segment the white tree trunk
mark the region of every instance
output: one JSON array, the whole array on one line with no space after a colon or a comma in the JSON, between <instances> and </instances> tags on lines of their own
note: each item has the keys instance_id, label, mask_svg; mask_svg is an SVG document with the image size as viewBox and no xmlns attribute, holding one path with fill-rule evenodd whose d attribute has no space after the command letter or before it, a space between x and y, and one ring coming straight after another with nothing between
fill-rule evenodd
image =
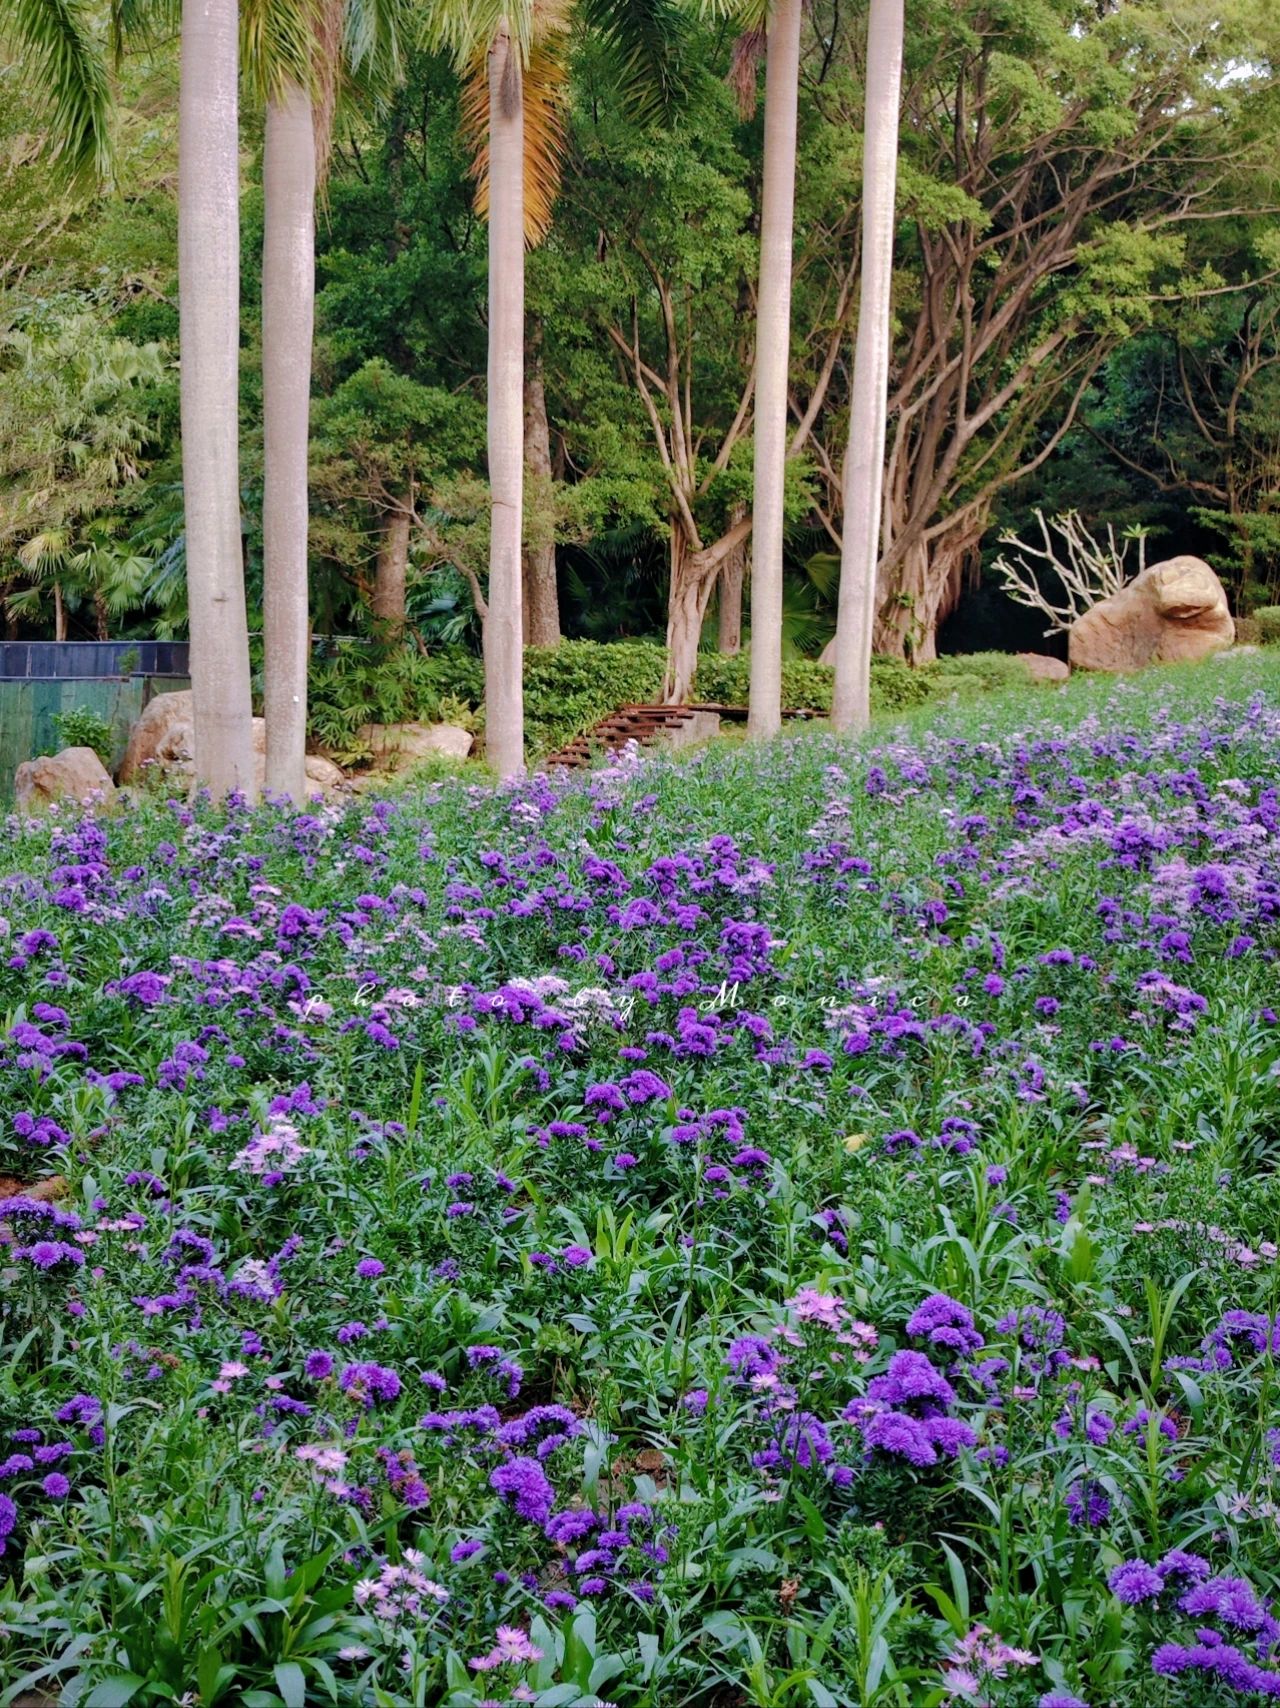
<instances>
[{"instance_id":1,"label":"white tree trunk","mask_svg":"<svg viewBox=\"0 0 1280 1708\"><path fill-rule=\"evenodd\" d=\"M179 120L178 244L181 426L196 777L217 799L235 789L252 798L256 792L252 745L252 704L240 526L238 431L239 309L238 10L235 0L183 0Z\"/></svg>"},{"instance_id":2,"label":"white tree trunk","mask_svg":"<svg viewBox=\"0 0 1280 1708\"><path fill-rule=\"evenodd\" d=\"M264 236L262 298L264 473L263 518L264 550L264 644L265 786L269 792L301 802L306 798L307 677L310 645L308 582L308 452L314 297L315 143L310 93L294 83L267 105L264 159Z\"/></svg>"},{"instance_id":3,"label":"white tree trunk","mask_svg":"<svg viewBox=\"0 0 1280 1708\"><path fill-rule=\"evenodd\" d=\"M764 128L764 168L761 208L760 277L757 304L757 343L754 442L754 516L752 552L750 677L748 735L756 739L775 735L781 727L781 653L783 585L783 502L786 448L797 112L802 0L775 0L768 36Z\"/></svg>"},{"instance_id":4,"label":"white tree trunk","mask_svg":"<svg viewBox=\"0 0 1280 1708\"><path fill-rule=\"evenodd\" d=\"M487 619L484 637L486 728L486 757L502 779L521 774L524 765L522 672L523 664L522 576L524 356L524 139L522 73L519 51L504 18L489 50L490 140L488 419L488 456L491 493L491 533Z\"/></svg>"},{"instance_id":5,"label":"white tree trunk","mask_svg":"<svg viewBox=\"0 0 1280 1708\"><path fill-rule=\"evenodd\" d=\"M869 725L871 646L877 603L877 570L884 470L900 93L903 49L903 0L871 0L866 65L864 141L862 270L849 437L844 474L844 513L836 643L833 722L838 730L861 730Z\"/></svg>"},{"instance_id":6,"label":"white tree trunk","mask_svg":"<svg viewBox=\"0 0 1280 1708\"><path fill-rule=\"evenodd\" d=\"M526 646L554 649L561 642L557 582L556 551L551 515L544 513L553 509L554 495L550 432L545 393L545 384L540 357L535 352L530 358L524 393L524 445L526 492L535 513L533 528L536 539L523 545L523 635Z\"/></svg>"}]
</instances>

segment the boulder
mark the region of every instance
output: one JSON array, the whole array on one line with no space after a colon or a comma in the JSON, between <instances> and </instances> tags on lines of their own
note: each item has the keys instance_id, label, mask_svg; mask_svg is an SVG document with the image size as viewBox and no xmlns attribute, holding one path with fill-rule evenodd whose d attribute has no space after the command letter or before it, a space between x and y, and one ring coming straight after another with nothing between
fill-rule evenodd
<instances>
[{"instance_id":1,"label":"boulder","mask_svg":"<svg viewBox=\"0 0 1280 1708\"><path fill-rule=\"evenodd\" d=\"M1041 682L1060 682L1068 680L1070 673L1068 665L1060 659L1047 655L1031 652L1018 652L1016 656L1034 680Z\"/></svg>"},{"instance_id":2,"label":"boulder","mask_svg":"<svg viewBox=\"0 0 1280 1708\"><path fill-rule=\"evenodd\" d=\"M1198 558L1183 555L1149 567L1120 592L1096 604L1069 629L1069 658L1072 669L1106 672L1135 671L1150 665L1198 660L1232 645L1235 631L1222 584L1210 566Z\"/></svg>"},{"instance_id":3,"label":"boulder","mask_svg":"<svg viewBox=\"0 0 1280 1708\"><path fill-rule=\"evenodd\" d=\"M193 697L189 690L156 695L149 703L131 731L126 754L120 769L120 782L125 785L137 783L154 773L188 782L193 772L194 728ZM344 785L345 777L338 765L320 755L307 755L306 776L313 792L329 796ZM260 792L264 786L265 774L266 725L264 718L252 719L252 741L256 783Z\"/></svg>"},{"instance_id":4,"label":"boulder","mask_svg":"<svg viewBox=\"0 0 1280 1708\"><path fill-rule=\"evenodd\" d=\"M357 731L359 741L370 749L378 766L391 771L406 770L430 755L443 754L458 760L467 758L473 747L473 736L461 727L445 724L396 723L387 725L366 724Z\"/></svg>"},{"instance_id":5,"label":"boulder","mask_svg":"<svg viewBox=\"0 0 1280 1708\"><path fill-rule=\"evenodd\" d=\"M15 773L15 803L18 811L28 816L40 814L56 801L69 800L82 804L95 800L106 802L115 795L115 788L111 778L96 753L89 747L71 747L51 756L40 757L20 764Z\"/></svg>"},{"instance_id":6,"label":"boulder","mask_svg":"<svg viewBox=\"0 0 1280 1708\"><path fill-rule=\"evenodd\" d=\"M157 695L149 702L132 728L119 775L121 784L132 784L157 771L164 773L174 770L189 776L194 752L194 727L193 694L188 690Z\"/></svg>"}]
</instances>

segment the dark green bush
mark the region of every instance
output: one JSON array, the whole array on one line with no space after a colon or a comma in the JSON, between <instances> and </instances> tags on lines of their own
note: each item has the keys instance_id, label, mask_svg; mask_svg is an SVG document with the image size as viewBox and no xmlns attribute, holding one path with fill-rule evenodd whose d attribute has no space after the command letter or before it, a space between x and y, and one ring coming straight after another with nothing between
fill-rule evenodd
<instances>
[{"instance_id":1,"label":"dark green bush","mask_svg":"<svg viewBox=\"0 0 1280 1708\"><path fill-rule=\"evenodd\" d=\"M447 720L479 731L483 726L483 664L476 656L457 649L427 654L360 641L342 643L333 656L314 665L310 687L312 736L340 759L357 760L363 750L357 732L362 724ZM657 702L661 695L665 664L665 648L658 642L566 640L555 649L526 649L524 672L526 742L532 758L552 753L625 704ZM876 656L872 661L872 706L879 713L905 712L934 699L1025 684L1029 679L1025 666L1009 654L984 653L948 658L914 669L898 658ZM699 655L694 695L698 700L738 707L748 704L749 655ZM782 664L783 707L830 713L834 681L833 667L808 659L791 659Z\"/></svg>"},{"instance_id":2,"label":"dark green bush","mask_svg":"<svg viewBox=\"0 0 1280 1708\"><path fill-rule=\"evenodd\" d=\"M1032 680L1024 663L1014 655L995 651L945 656L921 668L930 683L930 698L956 692L965 693L998 691L1002 689L1025 686Z\"/></svg>"},{"instance_id":3,"label":"dark green bush","mask_svg":"<svg viewBox=\"0 0 1280 1708\"><path fill-rule=\"evenodd\" d=\"M1259 643L1265 645L1280 645L1280 606L1270 605L1257 608L1253 614L1253 620L1257 627Z\"/></svg>"},{"instance_id":4,"label":"dark green bush","mask_svg":"<svg viewBox=\"0 0 1280 1708\"><path fill-rule=\"evenodd\" d=\"M111 768L113 757L113 734L111 726L100 714L90 708L78 707L54 714L52 719L61 748L87 747L93 750L106 767Z\"/></svg>"},{"instance_id":5,"label":"dark green bush","mask_svg":"<svg viewBox=\"0 0 1280 1708\"><path fill-rule=\"evenodd\" d=\"M665 648L654 642L619 642L600 644L585 640L570 640L553 649L530 648L525 651L524 679L526 740L532 755L551 753L625 704L655 702L661 695L665 665Z\"/></svg>"}]
</instances>

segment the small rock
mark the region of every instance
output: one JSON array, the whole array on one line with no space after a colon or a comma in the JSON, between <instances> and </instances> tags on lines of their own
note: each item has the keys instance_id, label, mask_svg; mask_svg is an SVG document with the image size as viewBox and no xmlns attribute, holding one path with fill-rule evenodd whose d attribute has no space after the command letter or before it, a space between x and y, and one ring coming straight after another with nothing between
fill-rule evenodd
<instances>
[{"instance_id":1,"label":"small rock","mask_svg":"<svg viewBox=\"0 0 1280 1708\"><path fill-rule=\"evenodd\" d=\"M40 757L20 764L15 772L15 802L17 810L27 816L37 816L59 800L72 800L84 805L96 800L108 803L115 794L115 786L97 754L89 747L71 747L51 756Z\"/></svg>"},{"instance_id":2,"label":"small rock","mask_svg":"<svg viewBox=\"0 0 1280 1708\"><path fill-rule=\"evenodd\" d=\"M1042 682L1062 682L1069 679L1070 671L1066 662L1052 656L1031 652L1019 652L1015 656L1022 662L1033 679Z\"/></svg>"},{"instance_id":3,"label":"small rock","mask_svg":"<svg viewBox=\"0 0 1280 1708\"><path fill-rule=\"evenodd\" d=\"M655 736L655 744L674 750L681 750L699 745L712 739L718 735L720 727L720 716L716 712L696 711L679 723L659 731Z\"/></svg>"}]
</instances>

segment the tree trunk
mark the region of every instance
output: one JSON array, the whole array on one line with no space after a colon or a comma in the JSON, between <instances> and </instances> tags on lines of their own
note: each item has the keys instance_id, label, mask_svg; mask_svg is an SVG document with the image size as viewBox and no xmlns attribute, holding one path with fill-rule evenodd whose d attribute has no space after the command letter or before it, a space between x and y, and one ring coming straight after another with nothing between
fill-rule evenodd
<instances>
[{"instance_id":1,"label":"tree trunk","mask_svg":"<svg viewBox=\"0 0 1280 1708\"><path fill-rule=\"evenodd\" d=\"M307 678L310 643L308 580L308 444L314 296L315 145L310 93L293 83L267 105L264 159L264 233L262 303L264 475L263 514L264 558L263 628L264 638L265 785L268 791L300 803L306 799Z\"/></svg>"},{"instance_id":2,"label":"tree trunk","mask_svg":"<svg viewBox=\"0 0 1280 1708\"><path fill-rule=\"evenodd\" d=\"M718 629L717 650L724 655L736 655L741 651L743 594L749 555L748 543L744 541L726 556L720 568L717 591L718 615ZM745 515L745 506L735 505L731 512L731 522L736 523Z\"/></svg>"},{"instance_id":3,"label":"tree trunk","mask_svg":"<svg viewBox=\"0 0 1280 1708\"><path fill-rule=\"evenodd\" d=\"M234 789L254 797L251 685L240 532L238 437L239 317L238 9L235 0L183 0L179 107L178 260L179 278L180 402L196 777L218 800Z\"/></svg>"},{"instance_id":4,"label":"tree trunk","mask_svg":"<svg viewBox=\"0 0 1280 1708\"><path fill-rule=\"evenodd\" d=\"M665 703L677 705L687 702L695 678L700 638L714 576L708 577L700 573L697 554L691 551L686 537L678 521L673 519L671 542L671 582L668 613L667 643L667 670L663 697Z\"/></svg>"},{"instance_id":5,"label":"tree trunk","mask_svg":"<svg viewBox=\"0 0 1280 1708\"><path fill-rule=\"evenodd\" d=\"M64 642L66 638L66 616L61 584L55 580L53 586L55 625L55 642Z\"/></svg>"},{"instance_id":6,"label":"tree trunk","mask_svg":"<svg viewBox=\"0 0 1280 1708\"><path fill-rule=\"evenodd\" d=\"M524 384L524 461L533 525L533 538L525 542L522 555L523 601L523 635L526 646L558 647L561 637L559 619L553 508L553 481L550 436L541 359L536 350L541 338L537 338Z\"/></svg>"},{"instance_id":7,"label":"tree trunk","mask_svg":"<svg viewBox=\"0 0 1280 1708\"><path fill-rule=\"evenodd\" d=\"M105 595L100 588L96 588L93 594L96 628L96 638L100 641L107 641L109 637L109 609Z\"/></svg>"},{"instance_id":8,"label":"tree trunk","mask_svg":"<svg viewBox=\"0 0 1280 1708\"><path fill-rule=\"evenodd\" d=\"M783 501L786 451L796 137L802 0L775 0L768 37L766 79L754 437L754 510L750 678L748 735L759 740L776 734L781 726L781 654L783 578Z\"/></svg>"},{"instance_id":9,"label":"tree trunk","mask_svg":"<svg viewBox=\"0 0 1280 1708\"><path fill-rule=\"evenodd\" d=\"M873 629L876 613L881 503L884 478L899 110L903 46L903 0L871 0L867 47L864 131L862 275L848 445L844 475L844 508L832 720L838 730L866 729L870 718L870 667Z\"/></svg>"},{"instance_id":10,"label":"tree trunk","mask_svg":"<svg viewBox=\"0 0 1280 1708\"><path fill-rule=\"evenodd\" d=\"M372 611L376 623L387 638L394 639L402 635L406 621L406 586L411 517L408 508L397 508L384 513L381 524L381 538L376 561Z\"/></svg>"},{"instance_id":11,"label":"tree trunk","mask_svg":"<svg viewBox=\"0 0 1280 1708\"><path fill-rule=\"evenodd\" d=\"M523 522L524 162L522 69L519 48L503 18L489 51L490 138L488 422L488 456L491 491L491 532L487 621L484 639L486 725L486 757L501 779L523 772L523 638L521 546Z\"/></svg>"}]
</instances>

